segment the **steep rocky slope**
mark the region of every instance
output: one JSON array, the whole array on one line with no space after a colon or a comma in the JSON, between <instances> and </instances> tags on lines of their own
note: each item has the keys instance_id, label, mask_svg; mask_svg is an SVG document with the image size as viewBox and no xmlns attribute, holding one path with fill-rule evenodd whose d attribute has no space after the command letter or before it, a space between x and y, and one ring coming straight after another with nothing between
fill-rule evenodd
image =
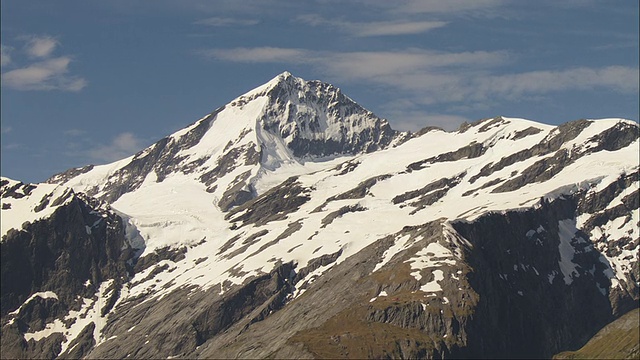
<instances>
[{"instance_id":1,"label":"steep rocky slope","mask_svg":"<svg viewBox=\"0 0 640 360\"><path fill-rule=\"evenodd\" d=\"M123 284L128 281L136 249L126 237L124 220L106 204L64 187L44 184L29 185L2 178L0 190L2 195L3 231L0 253L2 264L1 278L2 356L9 358L50 358L60 354L76 357L84 355L94 343L94 334L99 334L100 326L116 302ZM24 222L17 228L9 228L12 218L3 214L7 211L21 212ZM86 343L78 349L71 341L76 336Z\"/></svg>"},{"instance_id":2,"label":"steep rocky slope","mask_svg":"<svg viewBox=\"0 0 640 360\"><path fill-rule=\"evenodd\" d=\"M498 117L465 125L453 133L431 128L412 134L400 133L328 84L296 78L286 72L195 123L131 157L112 164L70 170L36 186L3 180L2 275L21 277L18 264L5 268L4 256L13 258L35 241L47 243L52 224L60 224L68 242L46 247L55 264L52 276L67 268L78 280L33 282L27 289L3 291L2 326L3 356L85 356L90 358L227 357L353 357L545 357L582 346L598 329L638 305L640 227L638 169L638 124L623 119L579 120L556 127L521 119ZM92 229L99 213L109 218L104 233ZM68 210L74 200L88 215L75 215ZM34 304L50 310L20 315ZM76 271L78 253L87 255L80 270ZM26 254L23 263L34 263L35 254ZM52 201L69 192L69 200Z\"/></svg>"}]
</instances>

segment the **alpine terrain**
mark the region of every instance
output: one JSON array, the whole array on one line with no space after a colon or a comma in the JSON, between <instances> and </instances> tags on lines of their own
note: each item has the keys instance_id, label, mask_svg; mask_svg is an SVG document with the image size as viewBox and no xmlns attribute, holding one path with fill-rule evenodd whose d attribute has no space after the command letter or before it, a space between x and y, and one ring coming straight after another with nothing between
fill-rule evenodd
<instances>
[{"instance_id":1,"label":"alpine terrain","mask_svg":"<svg viewBox=\"0 0 640 360\"><path fill-rule=\"evenodd\" d=\"M297 78L286 72L132 156L110 164L70 169L38 185L1 178L1 345L3 358L417 358L499 358L550 357L560 352L578 350L605 325L638 307L640 272L637 259L640 242L639 183L639 124L624 119L578 120L555 126L500 116L467 124L452 132L430 127L414 133L394 131L386 121L363 108L330 84Z\"/></svg>"}]
</instances>

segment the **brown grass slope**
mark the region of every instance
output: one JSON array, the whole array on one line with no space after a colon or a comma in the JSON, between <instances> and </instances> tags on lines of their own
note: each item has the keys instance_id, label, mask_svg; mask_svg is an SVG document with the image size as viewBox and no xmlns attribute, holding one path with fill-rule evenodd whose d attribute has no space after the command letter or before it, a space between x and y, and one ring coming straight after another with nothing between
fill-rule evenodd
<instances>
[{"instance_id":1,"label":"brown grass slope","mask_svg":"<svg viewBox=\"0 0 640 360\"><path fill-rule=\"evenodd\" d=\"M607 325L602 329L580 349L576 351L567 351L556 355L553 359L640 359L640 309L636 309L631 311Z\"/></svg>"}]
</instances>

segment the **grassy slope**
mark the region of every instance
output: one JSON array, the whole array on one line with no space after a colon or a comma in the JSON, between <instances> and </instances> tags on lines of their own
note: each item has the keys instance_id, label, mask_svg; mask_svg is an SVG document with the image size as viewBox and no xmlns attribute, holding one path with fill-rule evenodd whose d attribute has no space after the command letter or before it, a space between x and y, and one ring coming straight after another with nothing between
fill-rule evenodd
<instances>
[{"instance_id":1,"label":"grassy slope","mask_svg":"<svg viewBox=\"0 0 640 360\"><path fill-rule=\"evenodd\" d=\"M556 359L638 359L640 355L640 309L636 309L629 312L606 326L597 333L587 344L577 351L569 351L563 352L553 357Z\"/></svg>"}]
</instances>

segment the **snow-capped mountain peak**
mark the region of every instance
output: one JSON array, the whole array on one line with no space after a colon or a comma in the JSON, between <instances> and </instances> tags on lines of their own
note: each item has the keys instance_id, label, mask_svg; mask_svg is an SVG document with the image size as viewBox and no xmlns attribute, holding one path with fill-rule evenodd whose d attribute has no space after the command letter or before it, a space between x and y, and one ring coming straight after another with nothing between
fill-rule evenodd
<instances>
[{"instance_id":1,"label":"snow-capped mountain peak","mask_svg":"<svg viewBox=\"0 0 640 360\"><path fill-rule=\"evenodd\" d=\"M387 121L379 118L342 93L339 89L330 84L319 81L308 81L294 76L288 72L284 72L263 86L244 95L231 102L230 106L243 106L252 100L264 96L268 99L266 106L259 119L259 128L282 139L297 158L321 157L337 154L352 154L385 148L397 134L389 126Z\"/></svg>"},{"instance_id":2,"label":"snow-capped mountain peak","mask_svg":"<svg viewBox=\"0 0 640 360\"><path fill-rule=\"evenodd\" d=\"M500 116L466 124L453 132L427 128L412 135L398 133L329 84L304 80L286 72L133 156L111 164L73 169L50 179L50 184L27 185L2 178L3 233L8 219L7 236L1 241L3 261L3 339L14 357L61 356L107 358L177 356L188 358L235 357L336 357L347 354L354 357L548 357L593 333L612 317L638 306L639 203L638 160L639 124L621 119L577 120L554 127L523 119ZM68 188L80 201L64 202ZM24 277L35 270L47 276Z\"/></svg>"},{"instance_id":3,"label":"snow-capped mountain peak","mask_svg":"<svg viewBox=\"0 0 640 360\"><path fill-rule=\"evenodd\" d=\"M390 128L387 121L379 118L344 95L332 85L316 81L307 81L284 72L265 84L240 96L189 126L159 141L130 158L111 164L73 169L48 179L50 183L62 183L81 188L92 196L114 201L124 194L139 188L145 182L161 182L170 176L186 176L203 184L222 201L219 205L225 210L255 196L255 184L262 172L274 170L283 165L318 161L386 148L400 134Z\"/></svg>"}]
</instances>

